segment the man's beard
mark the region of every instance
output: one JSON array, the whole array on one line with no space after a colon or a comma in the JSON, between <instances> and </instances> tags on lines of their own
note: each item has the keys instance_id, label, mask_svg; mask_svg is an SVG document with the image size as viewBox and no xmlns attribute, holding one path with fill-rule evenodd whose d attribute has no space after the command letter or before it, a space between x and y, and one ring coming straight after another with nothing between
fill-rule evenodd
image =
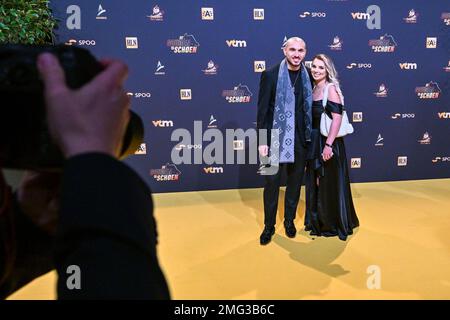
<instances>
[{"instance_id":1,"label":"man's beard","mask_svg":"<svg viewBox=\"0 0 450 320\"><path fill-rule=\"evenodd\" d=\"M290 60L286 58L286 63L287 61L288 66L290 66L290 67L295 69L300 68L302 60L299 61L298 65L294 65Z\"/></svg>"}]
</instances>

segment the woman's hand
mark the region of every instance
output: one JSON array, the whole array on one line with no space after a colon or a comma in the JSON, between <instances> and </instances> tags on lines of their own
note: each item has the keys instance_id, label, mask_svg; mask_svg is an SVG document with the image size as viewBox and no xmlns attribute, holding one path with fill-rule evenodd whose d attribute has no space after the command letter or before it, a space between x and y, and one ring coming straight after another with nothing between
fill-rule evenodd
<instances>
[{"instance_id":1,"label":"woman's hand","mask_svg":"<svg viewBox=\"0 0 450 320\"><path fill-rule=\"evenodd\" d=\"M327 146L325 146L322 153L322 157L324 161L327 161L332 158L333 154L333 151L331 147Z\"/></svg>"}]
</instances>

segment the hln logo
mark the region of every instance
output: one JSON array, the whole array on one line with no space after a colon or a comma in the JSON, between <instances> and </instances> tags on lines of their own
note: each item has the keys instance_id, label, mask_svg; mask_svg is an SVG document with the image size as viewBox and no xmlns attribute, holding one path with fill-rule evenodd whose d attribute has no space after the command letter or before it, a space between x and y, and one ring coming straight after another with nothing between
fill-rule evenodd
<instances>
[{"instance_id":1,"label":"hln logo","mask_svg":"<svg viewBox=\"0 0 450 320\"><path fill-rule=\"evenodd\" d=\"M437 37L427 37L426 40L426 48L437 48Z\"/></svg>"},{"instance_id":2,"label":"hln logo","mask_svg":"<svg viewBox=\"0 0 450 320\"><path fill-rule=\"evenodd\" d=\"M208 168L203 168L205 173L208 174L214 174L223 173L223 167L206 167Z\"/></svg>"},{"instance_id":3,"label":"hln logo","mask_svg":"<svg viewBox=\"0 0 450 320\"><path fill-rule=\"evenodd\" d=\"M201 8L202 20L214 20L214 9L212 8L203 8L203 7Z\"/></svg>"},{"instance_id":4,"label":"hln logo","mask_svg":"<svg viewBox=\"0 0 450 320\"><path fill-rule=\"evenodd\" d=\"M353 122L362 122L363 120L363 113L361 112L353 112Z\"/></svg>"},{"instance_id":5,"label":"hln logo","mask_svg":"<svg viewBox=\"0 0 450 320\"><path fill-rule=\"evenodd\" d=\"M407 157L405 156L399 156L398 159L398 166L407 166Z\"/></svg>"},{"instance_id":6,"label":"hln logo","mask_svg":"<svg viewBox=\"0 0 450 320\"><path fill-rule=\"evenodd\" d=\"M242 150L244 150L244 141L242 140L234 140L233 143L233 150L237 151Z\"/></svg>"},{"instance_id":7,"label":"hln logo","mask_svg":"<svg viewBox=\"0 0 450 320\"><path fill-rule=\"evenodd\" d=\"M253 11L254 20L264 20L264 9L259 9L255 8Z\"/></svg>"},{"instance_id":8,"label":"hln logo","mask_svg":"<svg viewBox=\"0 0 450 320\"><path fill-rule=\"evenodd\" d=\"M247 44L245 40L226 40L226 42L229 48L230 47L247 47Z\"/></svg>"},{"instance_id":9,"label":"hln logo","mask_svg":"<svg viewBox=\"0 0 450 320\"><path fill-rule=\"evenodd\" d=\"M174 125L173 121L169 120L153 120L152 122L155 127L173 127Z\"/></svg>"},{"instance_id":10,"label":"hln logo","mask_svg":"<svg viewBox=\"0 0 450 320\"><path fill-rule=\"evenodd\" d=\"M399 63L400 68L403 70L416 70L418 66L417 67L417 63L410 63L404 62L406 63Z\"/></svg>"},{"instance_id":11,"label":"hln logo","mask_svg":"<svg viewBox=\"0 0 450 320\"><path fill-rule=\"evenodd\" d=\"M180 96L181 100L191 100L192 98L192 94L191 89L180 89Z\"/></svg>"},{"instance_id":12,"label":"hln logo","mask_svg":"<svg viewBox=\"0 0 450 320\"><path fill-rule=\"evenodd\" d=\"M126 48L129 49L138 49L138 41L137 37L126 37Z\"/></svg>"},{"instance_id":13,"label":"hln logo","mask_svg":"<svg viewBox=\"0 0 450 320\"><path fill-rule=\"evenodd\" d=\"M351 158L351 168L361 168L361 158Z\"/></svg>"},{"instance_id":14,"label":"hln logo","mask_svg":"<svg viewBox=\"0 0 450 320\"><path fill-rule=\"evenodd\" d=\"M266 67L265 61L254 61L254 72L261 72L265 71Z\"/></svg>"}]
</instances>

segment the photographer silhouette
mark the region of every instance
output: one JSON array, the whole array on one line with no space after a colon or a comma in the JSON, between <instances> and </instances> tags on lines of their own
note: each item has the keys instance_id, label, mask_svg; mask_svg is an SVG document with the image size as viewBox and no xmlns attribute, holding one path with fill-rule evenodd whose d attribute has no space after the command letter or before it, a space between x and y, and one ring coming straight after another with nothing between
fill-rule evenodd
<instances>
[{"instance_id":1,"label":"photographer silhouette","mask_svg":"<svg viewBox=\"0 0 450 320\"><path fill-rule=\"evenodd\" d=\"M130 115L129 109L130 101L123 88L123 84L128 74L127 67L121 62L113 60L101 60L104 70L79 89L70 89L66 83L66 76L57 58L48 52L38 56L37 66L43 81L47 120L50 136L60 149L65 159L62 172L28 172L16 194L12 195L9 187L0 178L0 234L2 242L0 246L0 296L5 297L35 278L56 267L58 274L58 299L169 299L170 295L165 278L159 266L156 249L157 240L156 223L153 216L153 206L150 189L132 169L117 160L121 150L123 139ZM80 273L80 286L75 288L67 285L72 266L77 266Z\"/></svg>"}]
</instances>

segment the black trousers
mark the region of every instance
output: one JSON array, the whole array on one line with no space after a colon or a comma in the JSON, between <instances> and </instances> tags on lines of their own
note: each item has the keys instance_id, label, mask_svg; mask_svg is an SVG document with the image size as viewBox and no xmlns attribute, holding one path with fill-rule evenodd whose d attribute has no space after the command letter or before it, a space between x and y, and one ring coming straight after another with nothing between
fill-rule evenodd
<instances>
[{"instance_id":1,"label":"black trousers","mask_svg":"<svg viewBox=\"0 0 450 320\"><path fill-rule=\"evenodd\" d=\"M284 216L285 220L294 220L296 216L297 207L300 196L301 186L305 170L307 153L307 148L296 146L294 163L281 163L277 173L273 175L267 175L264 190L264 213L265 217L264 222L266 226L274 226L276 222L276 216L278 204L279 191L281 180L281 175L283 171L287 170L287 180L285 198L285 209Z\"/></svg>"}]
</instances>

